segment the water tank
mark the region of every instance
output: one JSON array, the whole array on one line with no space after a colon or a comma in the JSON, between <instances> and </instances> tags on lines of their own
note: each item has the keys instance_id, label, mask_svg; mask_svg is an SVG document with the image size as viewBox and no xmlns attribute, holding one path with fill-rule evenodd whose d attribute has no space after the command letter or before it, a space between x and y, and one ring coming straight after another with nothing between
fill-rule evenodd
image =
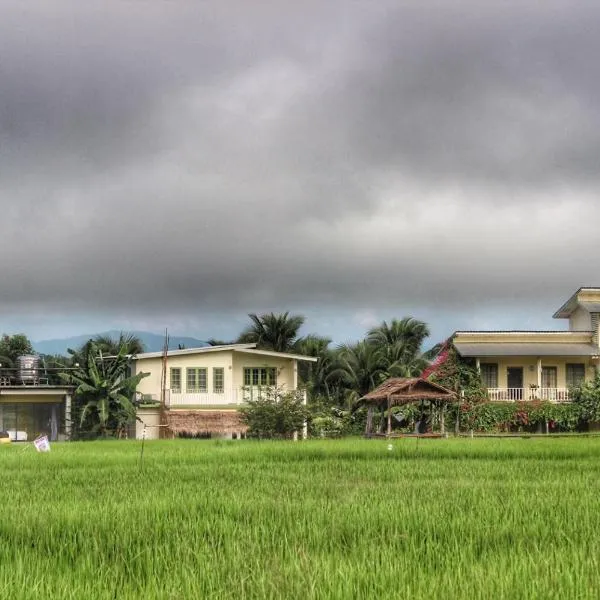
<instances>
[{"instance_id":1,"label":"water tank","mask_svg":"<svg viewBox=\"0 0 600 600\"><path fill-rule=\"evenodd\" d=\"M32 384L37 382L39 378L40 362L40 357L36 355L23 355L18 357L16 361L17 371L17 380L22 383L27 384Z\"/></svg>"}]
</instances>

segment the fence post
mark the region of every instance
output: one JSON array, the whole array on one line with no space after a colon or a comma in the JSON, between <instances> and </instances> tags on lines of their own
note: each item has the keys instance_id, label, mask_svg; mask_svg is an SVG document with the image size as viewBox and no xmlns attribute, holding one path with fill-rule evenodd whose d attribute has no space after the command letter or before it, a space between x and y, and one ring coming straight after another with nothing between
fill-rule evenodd
<instances>
[{"instance_id":1,"label":"fence post","mask_svg":"<svg viewBox=\"0 0 600 600\"><path fill-rule=\"evenodd\" d=\"M308 427L307 420L305 420L303 424L302 435L302 439L306 440L308 436ZM303 397L302 402L305 407L307 406L307 390L303 388L302 393Z\"/></svg>"}]
</instances>

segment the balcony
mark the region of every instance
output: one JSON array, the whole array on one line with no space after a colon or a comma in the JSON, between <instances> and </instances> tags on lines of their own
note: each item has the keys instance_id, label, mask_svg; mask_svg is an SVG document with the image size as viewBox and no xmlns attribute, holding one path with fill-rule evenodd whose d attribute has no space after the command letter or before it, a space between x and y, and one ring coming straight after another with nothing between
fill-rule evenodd
<instances>
[{"instance_id":1,"label":"balcony","mask_svg":"<svg viewBox=\"0 0 600 600\"><path fill-rule=\"evenodd\" d=\"M267 397L274 392L272 387L247 386L239 389L226 388L219 392L200 391L194 392L183 389L167 389L165 395L165 407L170 408L234 408L248 401ZM139 401L143 404L160 403L161 399L160 394L140 394ZM306 402L306 391L302 391L303 396ZM279 391L285 392L287 390L281 389Z\"/></svg>"},{"instance_id":2,"label":"balcony","mask_svg":"<svg viewBox=\"0 0 600 600\"><path fill-rule=\"evenodd\" d=\"M487 388L488 400L495 402L544 401L558 403L569 402L572 400L569 388Z\"/></svg>"}]
</instances>

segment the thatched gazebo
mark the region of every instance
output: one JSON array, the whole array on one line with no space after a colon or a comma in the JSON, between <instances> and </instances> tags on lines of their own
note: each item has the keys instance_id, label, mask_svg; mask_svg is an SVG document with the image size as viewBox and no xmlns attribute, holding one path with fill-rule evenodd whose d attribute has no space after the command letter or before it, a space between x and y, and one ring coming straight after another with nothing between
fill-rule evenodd
<instances>
[{"instance_id":1,"label":"thatched gazebo","mask_svg":"<svg viewBox=\"0 0 600 600\"><path fill-rule=\"evenodd\" d=\"M392 414L391 407L411 403L422 403L427 401L440 408L440 420L442 433L444 433L444 423L443 418L445 405L456 400L455 393L439 385L422 378L390 378L375 389L364 396L357 403L356 408L363 405L368 406L367 424L365 433L368 437L373 434L373 412L376 407L383 413L387 409L387 436L391 436Z\"/></svg>"}]
</instances>

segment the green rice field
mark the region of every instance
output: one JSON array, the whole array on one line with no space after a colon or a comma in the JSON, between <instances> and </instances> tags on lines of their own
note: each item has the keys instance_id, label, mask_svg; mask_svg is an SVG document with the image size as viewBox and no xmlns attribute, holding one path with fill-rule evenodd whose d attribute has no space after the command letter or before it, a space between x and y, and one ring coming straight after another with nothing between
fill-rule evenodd
<instances>
[{"instance_id":1,"label":"green rice field","mask_svg":"<svg viewBox=\"0 0 600 600\"><path fill-rule=\"evenodd\" d=\"M37 454L31 445L0 446L0 594L4 598L91 599L230 599L490 598L600 598L600 438L550 439L482 439L394 440L390 451L386 440L359 440L292 442L210 441L187 440L146 442L142 470L140 466L141 441L54 444L49 454Z\"/></svg>"}]
</instances>

